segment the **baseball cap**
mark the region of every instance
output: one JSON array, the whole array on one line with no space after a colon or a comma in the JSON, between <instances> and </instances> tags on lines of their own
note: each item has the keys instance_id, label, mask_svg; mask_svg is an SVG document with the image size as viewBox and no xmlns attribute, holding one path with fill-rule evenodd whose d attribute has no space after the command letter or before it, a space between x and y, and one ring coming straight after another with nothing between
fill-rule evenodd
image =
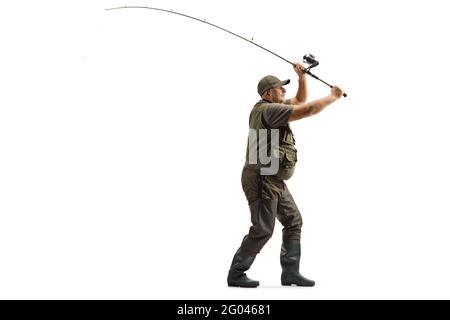
<instances>
[{"instance_id":1,"label":"baseball cap","mask_svg":"<svg viewBox=\"0 0 450 320\"><path fill-rule=\"evenodd\" d=\"M264 92L268 90L273 88L277 88L285 85L291 82L290 81L289 79L281 81L276 77L271 75L267 75L260 80L258 84L258 92L260 96L262 96Z\"/></svg>"}]
</instances>

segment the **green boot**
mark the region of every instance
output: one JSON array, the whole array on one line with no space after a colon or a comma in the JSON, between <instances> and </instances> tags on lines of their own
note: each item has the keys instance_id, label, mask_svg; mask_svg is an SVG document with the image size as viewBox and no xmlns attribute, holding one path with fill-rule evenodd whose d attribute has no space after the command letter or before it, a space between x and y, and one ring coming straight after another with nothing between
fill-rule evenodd
<instances>
[{"instance_id":1,"label":"green boot","mask_svg":"<svg viewBox=\"0 0 450 320\"><path fill-rule=\"evenodd\" d=\"M306 286L311 287L315 285L315 282L304 277L299 273L299 267L301 252L300 241L296 240L290 240L283 244L280 256L280 260L282 268L281 283L286 286L293 285L302 286Z\"/></svg>"},{"instance_id":2,"label":"green boot","mask_svg":"<svg viewBox=\"0 0 450 320\"><path fill-rule=\"evenodd\" d=\"M239 248L235 254L227 278L228 286L253 288L259 286L259 282L248 278L245 273L250 267L255 259L254 256L247 255Z\"/></svg>"}]
</instances>

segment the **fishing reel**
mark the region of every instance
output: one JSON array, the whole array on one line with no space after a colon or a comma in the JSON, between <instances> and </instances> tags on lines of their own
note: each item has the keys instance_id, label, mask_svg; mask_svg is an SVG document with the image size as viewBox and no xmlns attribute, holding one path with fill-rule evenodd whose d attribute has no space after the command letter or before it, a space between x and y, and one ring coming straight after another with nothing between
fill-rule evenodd
<instances>
[{"instance_id":1,"label":"fishing reel","mask_svg":"<svg viewBox=\"0 0 450 320\"><path fill-rule=\"evenodd\" d=\"M311 69L319 65L319 63L316 59L314 55L310 54L307 54L303 56L303 62L309 65L305 70L305 72L307 72Z\"/></svg>"}]
</instances>

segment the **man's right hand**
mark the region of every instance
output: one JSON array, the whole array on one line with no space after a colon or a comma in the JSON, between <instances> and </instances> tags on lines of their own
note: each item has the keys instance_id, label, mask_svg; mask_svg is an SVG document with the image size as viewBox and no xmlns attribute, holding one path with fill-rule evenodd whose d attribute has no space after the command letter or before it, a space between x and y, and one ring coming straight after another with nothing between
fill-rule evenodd
<instances>
[{"instance_id":1,"label":"man's right hand","mask_svg":"<svg viewBox=\"0 0 450 320\"><path fill-rule=\"evenodd\" d=\"M343 96L343 90L336 86L331 87L331 94L320 99L310 102L306 103L302 103L295 105L293 105L293 109L288 121L293 121L297 120L314 115L322 111L326 107Z\"/></svg>"},{"instance_id":2,"label":"man's right hand","mask_svg":"<svg viewBox=\"0 0 450 320\"><path fill-rule=\"evenodd\" d=\"M340 88L336 86L333 86L331 89L331 95L336 98L338 99L341 98L343 94L343 90Z\"/></svg>"}]
</instances>

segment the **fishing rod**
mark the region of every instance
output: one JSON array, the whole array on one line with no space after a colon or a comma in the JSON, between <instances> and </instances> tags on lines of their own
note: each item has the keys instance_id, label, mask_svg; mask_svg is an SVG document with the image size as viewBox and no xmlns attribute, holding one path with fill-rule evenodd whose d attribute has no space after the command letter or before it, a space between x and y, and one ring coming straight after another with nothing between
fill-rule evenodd
<instances>
[{"instance_id":1,"label":"fishing rod","mask_svg":"<svg viewBox=\"0 0 450 320\"><path fill-rule=\"evenodd\" d=\"M119 7L106 8L107 11L113 10L124 9L146 9L160 11L178 15L201 22L211 26L219 29L239 38L248 42L283 60L293 66L296 65L292 62L272 51L254 42L243 37L235 33L217 25L209 22L204 19L203 20L189 15L171 10L145 6L121 6ZM319 63L312 54L308 54L303 57L303 61L309 65L304 72L310 76L332 88L333 86L311 73L310 69L316 67ZM343 95L345 98L347 95L345 92Z\"/></svg>"}]
</instances>

